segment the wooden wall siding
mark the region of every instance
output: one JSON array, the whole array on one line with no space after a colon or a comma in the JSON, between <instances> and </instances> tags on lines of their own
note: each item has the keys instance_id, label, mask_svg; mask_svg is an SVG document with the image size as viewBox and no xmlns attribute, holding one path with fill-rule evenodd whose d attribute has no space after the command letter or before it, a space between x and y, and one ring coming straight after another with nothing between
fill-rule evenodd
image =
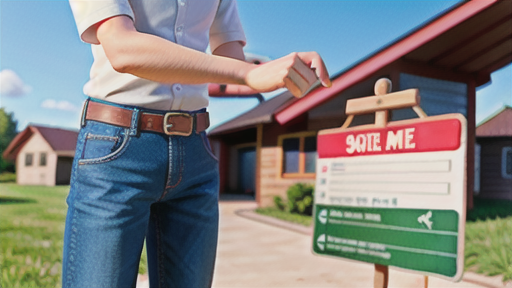
<instances>
[{"instance_id":1,"label":"wooden wall siding","mask_svg":"<svg viewBox=\"0 0 512 288\"><path fill-rule=\"evenodd\" d=\"M270 123L263 126L263 132L262 147L272 147L278 145L278 138L280 135L299 132L306 131L307 129L307 115L302 115L304 116L298 117L300 121L297 122L293 121L283 126L275 122Z\"/></svg>"},{"instance_id":2,"label":"wooden wall siding","mask_svg":"<svg viewBox=\"0 0 512 288\"><path fill-rule=\"evenodd\" d=\"M57 155L43 137L39 134L35 132L20 151L17 157L16 162L17 184L22 185L36 185L55 186L56 180ZM33 161L31 166L25 166L25 156L28 152L33 154ZM40 156L41 152L47 152L46 166L39 166Z\"/></svg>"},{"instance_id":3,"label":"wooden wall siding","mask_svg":"<svg viewBox=\"0 0 512 288\"><path fill-rule=\"evenodd\" d=\"M261 150L260 188L261 186L260 199L260 206L263 207L274 206L273 198L277 195L286 200L286 192L288 187L296 183L310 183L314 185L315 179L285 179L281 178L279 174L282 156L281 147L263 147Z\"/></svg>"},{"instance_id":4,"label":"wooden wall siding","mask_svg":"<svg viewBox=\"0 0 512 288\"><path fill-rule=\"evenodd\" d=\"M512 146L512 138L508 137L498 137L492 138L477 139L477 142L481 145L480 166L480 192L479 197L485 198L504 199L512 200L512 179L504 179L501 174L502 148L508 146L508 147Z\"/></svg>"}]
</instances>

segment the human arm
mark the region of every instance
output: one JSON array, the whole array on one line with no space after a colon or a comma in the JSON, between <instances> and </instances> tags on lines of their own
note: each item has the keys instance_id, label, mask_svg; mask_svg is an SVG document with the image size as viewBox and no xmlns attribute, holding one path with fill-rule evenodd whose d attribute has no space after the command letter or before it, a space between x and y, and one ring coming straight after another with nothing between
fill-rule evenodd
<instances>
[{"instance_id":1,"label":"human arm","mask_svg":"<svg viewBox=\"0 0 512 288\"><path fill-rule=\"evenodd\" d=\"M135 29L132 19L123 15L109 18L99 23L96 32L96 37L102 45L106 55L115 70L122 73L128 73L157 82L164 83L198 84L207 83L238 84L247 86L259 92L267 92L286 87L296 96L300 96L319 78L325 86L330 86L330 81L326 68L320 56L316 52L294 53L261 65L256 65L225 57L219 56L223 45L219 46L214 52L219 50L219 55L209 55L177 44L156 36L139 32Z\"/></svg>"},{"instance_id":2,"label":"human arm","mask_svg":"<svg viewBox=\"0 0 512 288\"><path fill-rule=\"evenodd\" d=\"M210 83L208 87L210 96L237 95L237 96L258 94L259 92L245 85L232 84L228 85L224 85L220 84ZM243 43L236 41L232 41L221 45L215 49L211 54L219 56L227 57L240 60L245 62L245 56L243 50Z\"/></svg>"}]
</instances>

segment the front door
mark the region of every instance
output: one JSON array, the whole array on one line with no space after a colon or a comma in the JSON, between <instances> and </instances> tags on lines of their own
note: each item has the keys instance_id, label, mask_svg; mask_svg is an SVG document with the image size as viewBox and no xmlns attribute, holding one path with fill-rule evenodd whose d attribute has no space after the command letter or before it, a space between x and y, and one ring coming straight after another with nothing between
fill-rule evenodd
<instances>
[{"instance_id":1,"label":"front door","mask_svg":"<svg viewBox=\"0 0 512 288\"><path fill-rule=\"evenodd\" d=\"M238 185L238 191L239 191L245 194L250 194L254 195L255 189L255 183L256 161L256 147L246 147L238 149Z\"/></svg>"}]
</instances>

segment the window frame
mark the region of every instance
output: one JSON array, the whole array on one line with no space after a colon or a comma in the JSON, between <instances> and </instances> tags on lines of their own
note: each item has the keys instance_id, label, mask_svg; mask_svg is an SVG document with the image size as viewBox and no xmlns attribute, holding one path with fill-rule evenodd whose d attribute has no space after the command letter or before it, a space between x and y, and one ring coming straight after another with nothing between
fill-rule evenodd
<instances>
[{"instance_id":1,"label":"window frame","mask_svg":"<svg viewBox=\"0 0 512 288\"><path fill-rule=\"evenodd\" d=\"M501 174L502 178L507 179L512 179L512 174L508 174L507 171L507 155L508 153L512 153L512 146L506 146L502 148L501 163Z\"/></svg>"},{"instance_id":2,"label":"window frame","mask_svg":"<svg viewBox=\"0 0 512 288\"><path fill-rule=\"evenodd\" d=\"M278 175L282 178L305 178L314 179L316 176L316 172L310 173L305 173L306 163L306 158L304 150L305 146L305 138L309 137L313 137L317 138L317 131L305 131L303 132L284 134L278 136L278 145L280 153L279 158L277 162L279 166L279 171ZM289 139L291 138L299 138L299 158L298 162L299 168L299 172L295 173L284 173L284 156L283 143L285 139Z\"/></svg>"},{"instance_id":3,"label":"window frame","mask_svg":"<svg viewBox=\"0 0 512 288\"><path fill-rule=\"evenodd\" d=\"M40 152L39 157L40 155L39 160L39 165L40 167L44 167L47 166L47 162L48 154L47 152ZM43 162L44 159L44 164Z\"/></svg>"},{"instance_id":4,"label":"window frame","mask_svg":"<svg viewBox=\"0 0 512 288\"><path fill-rule=\"evenodd\" d=\"M28 167L29 167L33 166L34 158L34 153L25 153L25 162L24 160L25 165L23 166ZM30 161L28 160L30 159ZM30 158L29 157L30 155Z\"/></svg>"}]
</instances>

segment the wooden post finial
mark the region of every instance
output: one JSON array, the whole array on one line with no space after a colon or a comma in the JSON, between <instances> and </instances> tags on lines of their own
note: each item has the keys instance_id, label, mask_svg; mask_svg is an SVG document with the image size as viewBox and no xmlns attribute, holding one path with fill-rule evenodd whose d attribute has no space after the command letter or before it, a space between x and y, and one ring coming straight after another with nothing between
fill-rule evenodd
<instances>
[{"instance_id":1,"label":"wooden post finial","mask_svg":"<svg viewBox=\"0 0 512 288\"><path fill-rule=\"evenodd\" d=\"M390 80L386 78L382 78L378 80L377 80L374 87L374 91L376 96L383 96L391 92L392 85ZM378 127L385 127L388 120L388 116L389 114L387 110L379 110L381 111L376 111L375 118L375 125ZM377 105L382 103L382 99L378 99Z\"/></svg>"},{"instance_id":2,"label":"wooden post finial","mask_svg":"<svg viewBox=\"0 0 512 288\"><path fill-rule=\"evenodd\" d=\"M386 78L382 78L377 81L376 82L374 88L374 94L378 96L387 94L391 92L392 88L392 84L390 79Z\"/></svg>"}]
</instances>

